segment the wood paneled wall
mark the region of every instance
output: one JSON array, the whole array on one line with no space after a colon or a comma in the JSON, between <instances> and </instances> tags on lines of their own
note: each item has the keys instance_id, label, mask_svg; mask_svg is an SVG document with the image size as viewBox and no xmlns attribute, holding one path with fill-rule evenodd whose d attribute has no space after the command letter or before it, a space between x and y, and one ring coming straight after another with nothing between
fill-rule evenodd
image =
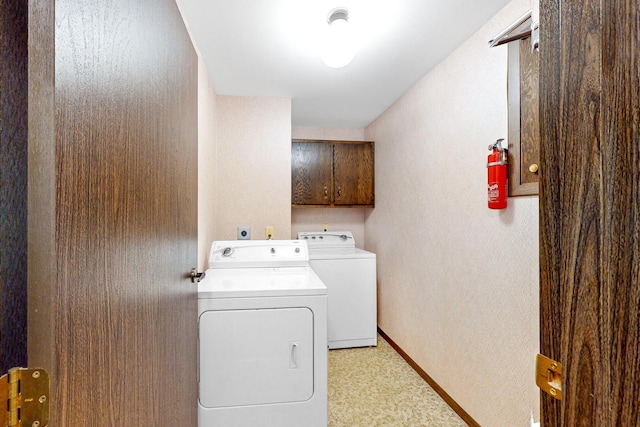
<instances>
[{"instance_id":1,"label":"wood paneled wall","mask_svg":"<svg viewBox=\"0 0 640 427\"><path fill-rule=\"evenodd\" d=\"M27 342L26 338L27 316L27 98L28 94L27 75L27 0L0 0L0 371L3 372L12 367L27 365Z\"/></svg>"}]
</instances>

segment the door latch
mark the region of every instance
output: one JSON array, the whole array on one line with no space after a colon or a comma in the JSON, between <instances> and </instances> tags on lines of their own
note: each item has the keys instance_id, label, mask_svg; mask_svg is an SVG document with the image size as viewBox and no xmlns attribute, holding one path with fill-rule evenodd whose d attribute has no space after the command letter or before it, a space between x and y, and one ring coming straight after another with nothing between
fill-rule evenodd
<instances>
[{"instance_id":1,"label":"door latch","mask_svg":"<svg viewBox=\"0 0 640 427\"><path fill-rule=\"evenodd\" d=\"M539 353L536 358L536 383L540 389L558 400L562 400L562 390L561 386L562 376L562 364Z\"/></svg>"},{"instance_id":2,"label":"door latch","mask_svg":"<svg viewBox=\"0 0 640 427\"><path fill-rule=\"evenodd\" d=\"M199 282L204 279L205 275L205 272L198 272L196 268L192 268L191 271L190 275L192 283L196 283Z\"/></svg>"}]
</instances>

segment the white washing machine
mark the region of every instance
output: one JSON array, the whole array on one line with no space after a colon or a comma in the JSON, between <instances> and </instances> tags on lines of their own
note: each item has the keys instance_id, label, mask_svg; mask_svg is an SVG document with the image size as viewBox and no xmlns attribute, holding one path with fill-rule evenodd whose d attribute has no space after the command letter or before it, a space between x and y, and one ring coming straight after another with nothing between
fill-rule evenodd
<instances>
[{"instance_id":1,"label":"white washing machine","mask_svg":"<svg viewBox=\"0 0 640 427\"><path fill-rule=\"evenodd\" d=\"M328 288L328 341L330 349L370 346L377 346L377 295L376 272L376 254L357 248L352 233L348 231L326 232L298 232L298 239L308 242L311 266Z\"/></svg>"},{"instance_id":2,"label":"white washing machine","mask_svg":"<svg viewBox=\"0 0 640 427\"><path fill-rule=\"evenodd\" d=\"M198 427L298 427L302 426L327 427L327 415L327 288L309 266L309 254L306 242L297 240L263 241L214 241L209 256L209 268L198 285L199 371Z\"/></svg>"}]
</instances>

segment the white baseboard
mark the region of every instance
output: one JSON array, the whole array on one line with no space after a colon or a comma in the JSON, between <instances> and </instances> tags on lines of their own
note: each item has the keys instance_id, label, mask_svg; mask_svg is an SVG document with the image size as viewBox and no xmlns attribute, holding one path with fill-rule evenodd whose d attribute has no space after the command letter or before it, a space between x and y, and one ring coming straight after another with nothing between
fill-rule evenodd
<instances>
[{"instance_id":1,"label":"white baseboard","mask_svg":"<svg viewBox=\"0 0 640 427\"><path fill-rule=\"evenodd\" d=\"M539 422L534 422L533 413L532 411L531 413L531 427L540 427L541 423Z\"/></svg>"}]
</instances>

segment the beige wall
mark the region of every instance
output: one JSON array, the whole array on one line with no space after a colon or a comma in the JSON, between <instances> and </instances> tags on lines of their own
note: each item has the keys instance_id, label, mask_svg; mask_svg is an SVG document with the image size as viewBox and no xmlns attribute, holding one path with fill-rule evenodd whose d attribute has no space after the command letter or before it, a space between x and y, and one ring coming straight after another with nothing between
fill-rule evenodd
<instances>
[{"instance_id":1,"label":"beige wall","mask_svg":"<svg viewBox=\"0 0 640 427\"><path fill-rule=\"evenodd\" d=\"M365 238L364 225L365 215L370 209L352 208L291 208L291 238L296 238L299 231L322 231L322 224L327 224L330 231L352 231L357 247L364 248L366 243ZM305 139L334 140L351 140L364 141L364 129L334 128L302 127L292 127L292 138Z\"/></svg>"},{"instance_id":2,"label":"beige wall","mask_svg":"<svg viewBox=\"0 0 640 427\"><path fill-rule=\"evenodd\" d=\"M198 270L203 271L207 265L208 252L211 244L216 239L216 230L214 217L217 193L216 176L217 164L216 126L215 121L217 105L217 97L214 89L211 84L203 62L199 56L198 69L198 137L199 141L198 148Z\"/></svg>"},{"instance_id":3,"label":"beige wall","mask_svg":"<svg viewBox=\"0 0 640 427\"><path fill-rule=\"evenodd\" d=\"M265 226L274 226L274 239L289 239L291 232L290 180L291 101L287 98L267 98L220 96L216 94L201 60L199 66L199 104L198 219L198 266L200 270L207 268L209 247L214 240L236 240L238 226L251 226L251 239L265 239Z\"/></svg>"},{"instance_id":4,"label":"beige wall","mask_svg":"<svg viewBox=\"0 0 640 427\"><path fill-rule=\"evenodd\" d=\"M236 240L238 226L250 226L253 240L265 239L265 226L274 226L274 239L289 239L291 232L291 204L290 199L291 177L291 100L287 98L270 98L218 96L216 112L216 132L217 150L216 185L217 199L213 218L215 226L215 238L219 240Z\"/></svg>"},{"instance_id":5,"label":"beige wall","mask_svg":"<svg viewBox=\"0 0 640 427\"><path fill-rule=\"evenodd\" d=\"M366 249L377 253L378 264L379 326L401 347L482 426L529 426L530 411L538 412L538 393L534 383L534 361L538 346L538 197L509 198L507 210L495 211L487 209L486 170L487 146L507 134L506 47L488 48L488 41L530 8L529 0L514 0L450 56L429 73L365 130L365 138L376 140L376 206L365 218Z\"/></svg>"}]
</instances>

